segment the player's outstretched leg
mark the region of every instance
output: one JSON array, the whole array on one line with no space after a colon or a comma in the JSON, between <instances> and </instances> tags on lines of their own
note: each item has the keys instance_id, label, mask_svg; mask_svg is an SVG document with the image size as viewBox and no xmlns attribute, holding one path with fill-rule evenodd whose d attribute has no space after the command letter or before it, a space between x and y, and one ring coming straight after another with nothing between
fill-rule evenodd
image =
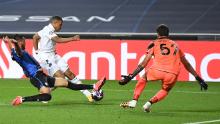
<instances>
[{"instance_id":1,"label":"player's outstretched leg","mask_svg":"<svg viewBox=\"0 0 220 124\"><path fill-rule=\"evenodd\" d=\"M96 91L99 91L104 84L105 84L106 78L105 76L101 78L97 83L93 85L93 89ZM90 102L93 102L93 97L91 93L87 90L79 90L84 94L85 94ZM80 83L77 84L82 84L80 80Z\"/></svg>"},{"instance_id":2,"label":"player's outstretched leg","mask_svg":"<svg viewBox=\"0 0 220 124\"><path fill-rule=\"evenodd\" d=\"M46 93L42 93L44 94L39 94L31 96L28 96L24 97L18 96L14 99L13 100L11 104L14 106L17 106L23 103L24 102L36 102L47 101L51 100L51 95Z\"/></svg>"},{"instance_id":3,"label":"player's outstretched leg","mask_svg":"<svg viewBox=\"0 0 220 124\"><path fill-rule=\"evenodd\" d=\"M121 107L126 108L135 108L138 100L146 85L147 84L146 79L142 78L140 78L137 83L134 91L133 100L126 102L122 102L120 105Z\"/></svg>"},{"instance_id":4,"label":"player's outstretched leg","mask_svg":"<svg viewBox=\"0 0 220 124\"><path fill-rule=\"evenodd\" d=\"M102 77L101 80L100 80L96 83L92 85L82 84L74 84L68 81L67 83L68 83L66 87L73 90L79 90L92 89L96 91L99 91L104 84L105 84L106 78L107 77ZM62 82L64 82L67 80L63 79L59 78L61 79L57 79L56 82L60 82L63 86Z\"/></svg>"},{"instance_id":5,"label":"player's outstretched leg","mask_svg":"<svg viewBox=\"0 0 220 124\"><path fill-rule=\"evenodd\" d=\"M146 102L143 106L144 112L151 112L150 108L152 104L152 103L148 101L149 102Z\"/></svg>"},{"instance_id":6,"label":"player's outstretched leg","mask_svg":"<svg viewBox=\"0 0 220 124\"><path fill-rule=\"evenodd\" d=\"M16 98L12 100L11 104L14 106L16 106L22 104L22 97L21 96L17 96Z\"/></svg>"},{"instance_id":7,"label":"player's outstretched leg","mask_svg":"<svg viewBox=\"0 0 220 124\"><path fill-rule=\"evenodd\" d=\"M87 98L89 102L93 102L92 94L91 94L89 90L80 90L80 92L82 92ZM76 77L71 80L69 79L70 82L76 84L81 84L83 83L79 80L81 79L79 79Z\"/></svg>"},{"instance_id":8,"label":"player's outstretched leg","mask_svg":"<svg viewBox=\"0 0 220 124\"><path fill-rule=\"evenodd\" d=\"M135 108L137 103L137 100L133 100L126 102L122 102L120 105L121 107L126 108Z\"/></svg>"},{"instance_id":9,"label":"player's outstretched leg","mask_svg":"<svg viewBox=\"0 0 220 124\"><path fill-rule=\"evenodd\" d=\"M97 91L99 91L103 85L104 85L106 81L106 77L105 76L103 77L96 83L94 85L93 89Z\"/></svg>"},{"instance_id":10,"label":"player's outstretched leg","mask_svg":"<svg viewBox=\"0 0 220 124\"><path fill-rule=\"evenodd\" d=\"M152 105L153 104L158 102L162 100L168 95L168 91L167 91L163 89L159 90L161 91L158 91L156 95L154 96L148 101L144 104L143 108L145 112L150 112L150 108Z\"/></svg>"},{"instance_id":11,"label":"player's outstretched leg","mask_svg":"<svg viewBox=\"0 0 220 124\"><path fill-rule=\"evenodd\" d=\"M140 78L137 83L135 87L134 92L133 98L134 100L138 100L145 87L147 83L146 79L142 78Z\"/></svg>"}]
</instances>

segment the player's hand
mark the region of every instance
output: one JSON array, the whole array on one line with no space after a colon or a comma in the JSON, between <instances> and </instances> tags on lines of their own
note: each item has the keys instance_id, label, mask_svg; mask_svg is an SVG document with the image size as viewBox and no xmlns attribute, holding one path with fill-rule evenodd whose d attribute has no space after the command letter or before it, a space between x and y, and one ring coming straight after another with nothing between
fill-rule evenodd
<instances>
[{"instance_id":1,"label":"player's hand","mask_svg":"<svg viewBox=\"0 0 220 124\"><path fill-rule=\"evenodd\" d=\"M11 39L12 43L17 43L17 40L13 39L12 40Z\"/></svg>"},{"instance_id":2,"label":"player's hand","mask_svg":"<svg viewBox=\"0 0 220 124\"><path fill-rule=\"evenodd\" d=\"M39 51L40 50L35 50L35 54L38 55Z\"/></svg>"},{"instance_id":3,"label":"player's hand","mask_svg":"<svg viewBox=\"0 0 220 124\"><path fill-rule=\"evenodd\" d=\"M6 43L10 40L8 36L3 36L2 40Z\"/></svg>"},{"instance_id":4,"label":"player's hand","mask_svg":"<svg viewBox=\"0 0 220 124\"><path fill-rule=\"evenodd\" d=\"M74 41L79 41L80 40L80 36L79 35L75 35L73 38Z\"/></svg>"},{"instance_id":5,"label":"player's hand","mask_svg":"<svg viewBox=\"0 0 220 124\"><path fill-rule=\"evenodd\" d=\"M128 74L130 75L121 75L122 78L119 82L120 85L124 85L128 83L132 78L132 74Z\"/></svg>"},{"instance_id":6,"label":"player's hand","mask_svg":"<svg viewBox=\"0 0 220 124\"><path fill-rule=\"evenodd\" d=\"M201 77L198 76L194 78L196 78L196 79L199 83L201 87L201 90L207 90L208 89L208 85L207 84Z\"/></svg>"}]
</instances>

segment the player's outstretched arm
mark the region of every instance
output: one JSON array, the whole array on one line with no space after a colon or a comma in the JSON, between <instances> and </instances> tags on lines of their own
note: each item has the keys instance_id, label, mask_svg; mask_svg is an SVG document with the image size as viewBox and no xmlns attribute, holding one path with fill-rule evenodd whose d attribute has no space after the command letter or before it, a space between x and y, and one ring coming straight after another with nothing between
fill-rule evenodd
<instances>
[{"instance_id":1,"label":"player's outstretched arm","mask_svg":"<svg viewBox=\"0 0 220 124\"><path fill-rule=\"evenodd\" d=\"M41 37L36 33L33 37L33 46L36 52L37 50L38 52L38 43Z\"/></svg>"},{"instance_id":2,"label":"player's outstretched arm","mask_svg":"<svg viewBox=\"0 0 220 124\"><path fill-rule=\"evenodd\" d=\"M12 39L11 39L13 44L14 44L15 49L16 53L20 56L22 56L21 48L19 46L16 40Z\"/></svg>"},{"instance_id":3,"label":"player's outstretched arm","mask_svg":"<svg viewBox=\"0 0 220 124\"><path fill-rule=\"evenodd\" d=\"M10 50L13 48L12 42L9 38L8 36L3 36L2 40L6 43L7 43Z\"/></svg>"},{"instance_id":4,"label":"player's outstretched arm","mask_svg":"<svg viewBox=\"0 0 220 124\"><path fill-rule=\"evenodd\" d=\"M132 74L125 75L121 75L122 78L119 82L120 85L125 85L126 84L131 80L140 72L143 70L150 60L152 56L151 54L146 54L145 58L144 59L133 72Z\"/></svg>"},{"instance_id":5,"label":"player's outstretched arm","mask_svg":"<svg viewBox=\"0 0 220 124\"><path fill-rule=\"evenodd\" d=\"M79 41L80 40L80 36L78 35L76 35L72 37L64 38L57 36L51 38L52 40L58 43L64 43L72 41Z\"/></svg>"},{"instance_id":6,"label":"player's outstretched arm","mask_svg":"<svg viewBox=\"0 0 220 124\"><path fill-rule=\"evenodd\" d=\"M193 68L186 58L185 57L184 55L182 58L181 56L181 61L188 72L190 72L196 79L199 83L201 87L201 90L204 90L202 89L207 90L208 89L208 85L207 84L197 73Z\"/></svg>"},{"instance_id":7,"label":"player's outstretched arm","mask_svg":"<svg viewBox=\"0 0 220 124\"><path fill-rule=\"evenodd\" d=\"M184 55L182 58L181 56L181 61L187 71L191 73L194 77L197 77L198 76L197 72L196 72L188 61L185 57Z\"/></svg>"},{"instance_id":8,"label":"player's outstretched arm","mask_svg":"<svg viewBox=\"0 0 220 124\"><path fill-rule=\"evenodd\" d=\"M21 48L19 47L19 45L18 45L17 41L15 39L10 39L8 36L3 37L3 40L7 43L7 42L10 49L10 51L12 48L15 48L15 50L16 52L19 56L22 56ZM15 44L13 45L13 44ZM13 47L14 46L14 47Z\"/></svg>"}]
</instances>

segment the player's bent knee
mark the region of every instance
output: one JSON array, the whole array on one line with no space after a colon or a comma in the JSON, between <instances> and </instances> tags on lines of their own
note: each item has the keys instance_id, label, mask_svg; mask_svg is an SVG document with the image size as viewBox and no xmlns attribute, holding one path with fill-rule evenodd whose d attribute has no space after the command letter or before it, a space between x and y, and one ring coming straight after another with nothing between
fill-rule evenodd
<instances>
[{"instance_id":1,"label":"player's bent knee","mask_svg":"<svg viewBox=\"0 0 220 124\"><path fill-rule=\"evenodd\" d=\"M59 87L67 87L68 85L68 81L66 79L60 78L56 78L54 86Z\"/></svg>"},{"instance_id":2,"label":"player's bent knee","mask_svg":"<svg viewBox=\"0 0 220 124\"><path fill-rule=\"evenodd\" d=\"M173 88L168 86L163 86L162 89L168 92Z\"/></svg>"},{"instance_id":3,"label":"player's bent knee","mask_svg":"<svg viewBox=\"0 0 220 124\"><path fill-rule=\"evenodd\" d=\"M50 88L44 86L39 89L39 90L41 94L49 94L51 92Z\"/></svg>"},{"instance_id":4,"label":"player's bent knee","mask_svg":"<svg viewBox=\"0 0 220 124\"><path fill-rule=\"evenodd\" d=\"M77 76L68 69L64 72L64 75L70 79L73 79Z\"/></svg>"},{"instance_id":5,"label":"player's bent knee","mask_svg":"<svg viewBox=\"0 0 220 124\"><path fill-rule=\"evenodd\" d=\"M53 77L57 77L65 79L65 76L62 71L59 70L57 71L53 74Z\"/></svg>"}]
</instances>

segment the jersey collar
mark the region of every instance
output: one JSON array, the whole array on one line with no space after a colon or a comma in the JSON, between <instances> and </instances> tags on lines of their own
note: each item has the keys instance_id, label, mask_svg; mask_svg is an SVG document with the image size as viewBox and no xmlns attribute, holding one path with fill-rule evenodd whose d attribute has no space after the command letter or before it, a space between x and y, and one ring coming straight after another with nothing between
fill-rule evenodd
<instances>
[{"instance_id":1,"label":"jersey collar","mask_svg":"<svg viewBox=\"0 0 220 124\"><path fill-rule=\"evenodd\" d=\"M168 37L166 36L162 36L158 37L158 39L168 39Z\"/></svg>"},{"instance_id":2,"label":"jersey collar","mask_svg":"<svg viewBox=\"0 0 220 124\"><path fill-rule=\"evenodd\" d=\"M48 25L49 29L51 29L52 31L56 31L55 30L52 24L51 23Z\"/></svg>"}]
</instances>

